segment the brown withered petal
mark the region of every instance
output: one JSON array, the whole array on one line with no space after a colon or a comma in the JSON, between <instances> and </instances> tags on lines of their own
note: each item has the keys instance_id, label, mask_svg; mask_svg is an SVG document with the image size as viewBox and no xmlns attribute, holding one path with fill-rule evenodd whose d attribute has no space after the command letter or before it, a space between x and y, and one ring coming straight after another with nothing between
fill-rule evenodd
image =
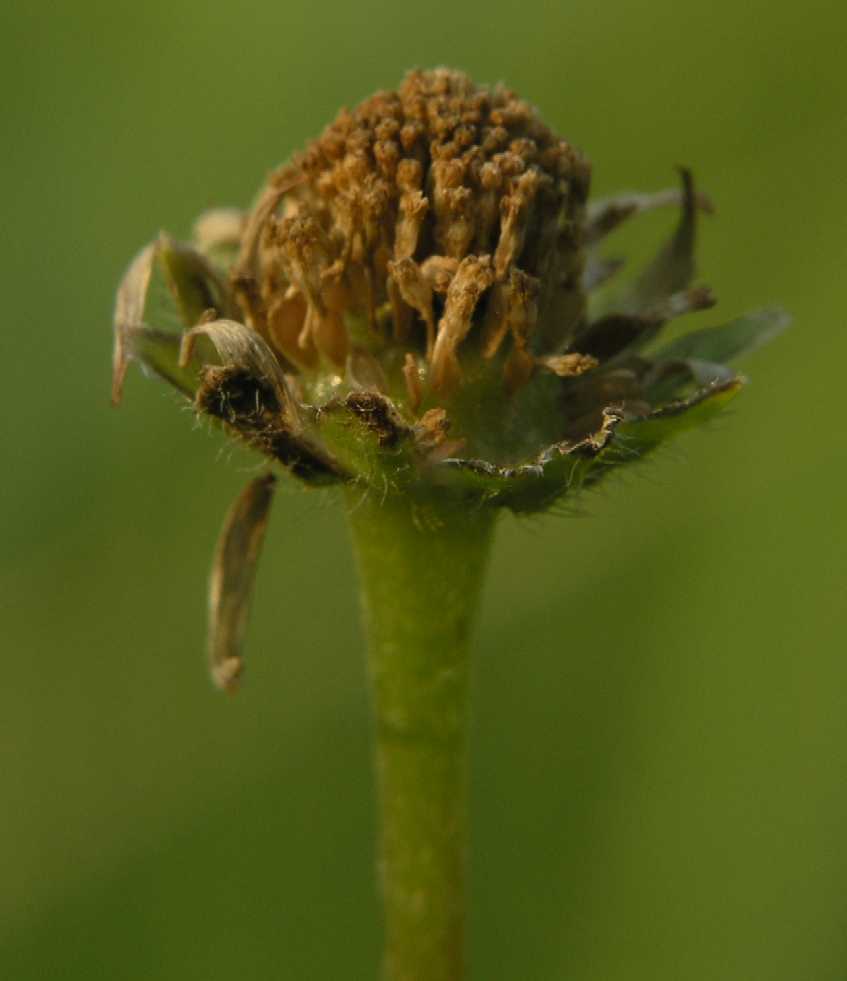
<instances>
[{"instance_id":1,"label":"brown withered petal","mask_svg":"<svg viewBox=\"0 0 847 981\"><path fill-rule=\"evenodd\" d=\"M299 405L292 394L281 365L262 337L255 331L237 322L225 320L218 320L196 326L184 334L180 356L180 364L186 366L190 360L197 337L203 335L209 338L220 356L224 365L240 368L249 375L271 386L279 404L284 409L289 429L296 430L300 419Z\"/></svg>"},{"instance_id":2,"label":"brown withered petal","mask_svg":"<svg viewBox=\"0 0 847 981\"><path fill-rule=\"evenodd\" d=\"M215 549L209 585L208 654L211 677L216 686L229 693L235 693L243 670L242 645L247 624L251 597L257 565L266 531L276 480L272 474L266 474L250 482L237 498L227 515Z\"/></svg>"}]
</instances>

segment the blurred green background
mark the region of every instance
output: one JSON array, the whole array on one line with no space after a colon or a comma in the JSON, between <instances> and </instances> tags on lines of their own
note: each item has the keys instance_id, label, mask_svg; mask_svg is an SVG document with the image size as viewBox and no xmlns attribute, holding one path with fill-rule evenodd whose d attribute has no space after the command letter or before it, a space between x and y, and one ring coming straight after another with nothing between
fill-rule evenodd
<instances>
[{"instance_id":1,"label":"blurred green background","mask_svg":"<svg viewBox=\"0 0 847 981\"><path fill-rule=\"evenodd\" d=\"M94 981L375 978L380 934L371 870L373 825L366 697L353 570L339 507L287 483L277 502L255 596L247 685L233 702L210 689L203 661L205 578L221 516L256 464L195 423L166 389L132 372L121 411L108 410L111 305L114 287L130 255L162 227L185 235L196 212L215 204L247 205L268 169L319 131L339 106L396 83L410 65L455 64L482 81L506 80L595 161L595 193L667 186L675 163L690 163L719 208L702 226L700 270L722 301L703 324L777 301L795 313L795 328L744 365L754 380L728 418L584 501L584 515L503 522L485 598L476 665L473 746L474 879L472 960L479 981L834 981L847 978L847 780L844 371L845 355L845 17L833 0L679 3L386 3L157 0L137 3L4 4L0 19L3 153L3 386L0 598L3 664L0 692L0 976L17 981L52 978ZM663 234L667 213L614 242L640 249Z\"/></svg>"}]
</instances>

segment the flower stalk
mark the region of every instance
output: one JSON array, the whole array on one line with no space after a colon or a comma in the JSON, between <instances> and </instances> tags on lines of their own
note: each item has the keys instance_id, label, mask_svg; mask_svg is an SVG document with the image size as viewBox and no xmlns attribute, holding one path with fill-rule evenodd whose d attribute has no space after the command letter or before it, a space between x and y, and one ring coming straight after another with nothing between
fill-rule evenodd
<instances>
[{"instance_id":1,"label":"flower stalk","mask_svg":"<svg viewBox=\"0 0 847 981\"><path fill-rule=\"evenodd\" d=\"M472 511L443 502L422 504L400 497L359 500L349 492L349 519L360 577L372 691L379 822L378 868L385 915L384 981L461 981L465 976L465 943L467 840L467 735L470 652L474 622L494 525L491 509Z\"/></svg>"}]
</instances>

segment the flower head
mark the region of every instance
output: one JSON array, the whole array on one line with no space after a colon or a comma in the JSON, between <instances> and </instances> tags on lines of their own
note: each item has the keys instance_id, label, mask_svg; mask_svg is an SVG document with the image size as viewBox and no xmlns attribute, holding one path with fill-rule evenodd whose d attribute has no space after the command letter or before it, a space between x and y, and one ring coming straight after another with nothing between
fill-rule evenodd
<instances>
[{"instance_id":1,"label":"flower head","mask_svg":"<svg viewBox=\"0 0 847 981\"><path fill-rule=\"evenodd\" d=\"M479 87L460 71L410 72L396 92L380 92L351 111L344 110L307 149L271 174L250 214L223 209L200 216L191 245L162 236L136 256L120 287L116 304L113 400L119 400L127 364L132 358L191 398L197 410L309 484L355 483L383 494L446 495L519 511L537 510L650 451L673 434L716 413L743 383L725 363L785 325L785 315L773 309L692 333L663 347L658 339L663 323L714 304L710 289L693 283L697 215L712 208L683 169L680 189L589 202L590 166L584 155L545 126L534 109L503 87ZM627 218L663 205L680 208L675 230L651 262L626 285L615 288L620 264L599 251L608 235Z\"/></svg>"}]
</instances>

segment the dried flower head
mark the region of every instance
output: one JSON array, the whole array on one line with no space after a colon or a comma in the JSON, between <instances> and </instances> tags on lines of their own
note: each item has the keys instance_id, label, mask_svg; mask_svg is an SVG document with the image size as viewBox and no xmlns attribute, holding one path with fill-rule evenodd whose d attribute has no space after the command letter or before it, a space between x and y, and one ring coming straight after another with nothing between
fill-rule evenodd
<instances>
[{"instance_id":1,"label":"dried flower head","mask_svg":"<svg viewBox=\"0 0 847 981\"><path fill-rule=\"evenodd\" d=\"M693 283L697 211L712 209L685 169L678 189L589 203L590 165L581 153L546 127L534 109L503 87L479 87L461 72L444 69L411 72L396 92L380 92L351 111L344 110L307 149L273 172L250 214L221 209L200 217L190 246L162 236L134 259L117 294L113 398L119 400L129 358L174 384L202 413L309 484L356 483L381 494L448 495L520 511L537 510L653 449L672 434L714 414L743 383L725 362L784 326L785 315L774 309L694 332L662 347L656 339L667 320L714 305L710 289ZM614 288L621 262L600 255L602 242L623 220L663 205L680 208L676 229L651 262L626 287ZM169 332L161 312L168 304L180 328Z\"/></svg>"},{"instance_id":2,"label":"dried flower head","mask_svg":"<svg viewBox=\"0 0 847 981\"><path fill-rule=\"evenodd\" d=\"M566 326L580 322L585 306L581 277L583 253L580 240L590 173L584 158L543 124L533 109L505 89L479 89L462 73L444 70L410 73L397 92L380 92L350 112L344 111L307 150L272 176L242 240L235 281L251 322L283 359L307 372L322 360L343 373L358 330L366 339L369 333L422 360L430 389L446 393L461 381L460 345L493 360L510 334L511 348L504 371L513 388L526 382L535 368L529 345L556 350L566 338Z\"/></svg>"}]
</instances>

